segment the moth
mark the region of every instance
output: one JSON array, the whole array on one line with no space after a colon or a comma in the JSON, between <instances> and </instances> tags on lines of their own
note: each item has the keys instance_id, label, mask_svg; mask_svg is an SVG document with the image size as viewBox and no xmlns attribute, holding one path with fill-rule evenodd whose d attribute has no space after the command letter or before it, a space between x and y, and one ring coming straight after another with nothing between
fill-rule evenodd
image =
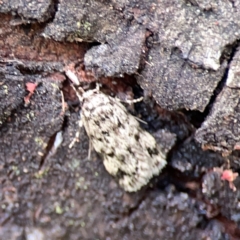
<instances>
[{"instance_id":1,"label":"moth","mask_svg":"<svg viewBox=\"0 0 240 240\"><path fill-rule=\"evenodd\" d=\"M165 155L158 146L153 136L149 133L141 128L137 119L129 113L123 104L117 99L103 93L98 88L91 90L78 92L78 96L81 104L81 120L83 125L90 140L90 143L96 152L102 156L104 166L109 173L118 179L119 185L126 191L131 192L135 192L148 183L151 178L162 170L166 164L166 157Z\"/></svg>"}]
</instances>

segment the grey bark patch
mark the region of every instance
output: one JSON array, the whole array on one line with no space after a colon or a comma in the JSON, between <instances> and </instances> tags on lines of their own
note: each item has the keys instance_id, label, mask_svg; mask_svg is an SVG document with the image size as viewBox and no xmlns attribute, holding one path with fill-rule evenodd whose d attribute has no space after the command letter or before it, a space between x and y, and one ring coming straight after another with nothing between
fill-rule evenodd
<instances>
[{"instance_id":1,"label":"grey bark patch","mask_svg":"<svg viewBox=\"0 0 240 240\"><path fill-rule=\"evenodd\" d=\"M222 50L227 44L231 43L240 36L239 25L240 27L240 21L236 20L238 13L230 1L218 1L214 3L209 11L204 12L199 6L183 1L180 2L176 1L169 2L164 0L154 9L155 11L150 13L151 19L147 24L148 28L157 33L160 43L168 48L176 47L180 49L184 58L187 59L197 65L207 69L216 70L220 68L220 58Z\"/></svg>"},{"instance_id":2,"label":"grey bark patch","mask_svg":"<svg viewBox=\"0 0 240 240\"><path fill-rule=\"evenodd\" d=\"M8 1L1 1L0 6L0 12L4 13L13 12L17 14L20 18L16 19L10 23L14 24L12 25L17 25L23 23L29 23L33 21L43 22L47 20L51 17L51 15L53 12L53 3L51 0L37 1L39 0L28 1L22 0L24 1L14 0L10 0Z\"/></svg>"},{"instance_id":3,"label":"grey bark patch","mask_svg":"<svg viewBox=\"0 0 240 240\"><path fill-rule=\"evenodd\" d=\"M143 89L150 91L159 105L170 110L185 109L204 111L205 108L209 102L214 90L224 74L224 67L217 72L196 68L183 59L177 54L168 49L161 47L155 47L150 50L148 63L140 76L137 76L139 83Z\"/></svg>"},{"instance_id":4,"label":"grey bark patch","mask_svg":"<svg viewBox=\"0 0 240 240\"><path fill-rule=\"evenodd\" d=\"M175 135L177 134L172 133L165 129L161 129L163 130L159 130L155 133L153 135L161 150L164 154L168 154L168 153L172 148L175 145L177 136Z\"/></svg>"},{"instance_id":5,"label":"grey bark patch","mask_svg":"<svg viewBox=\"0 0 240 240\"><path fill-rule=\"evenodd\" d=\"M210 215L212 214L216 214L215 215L220 213L223 216L229 219L230 219L236 223L238 228L240 227L239 204L240 199L239 188L235 191L229 186L229 182L221 178L222 174L222 173L221 169L216 169L207 173L203 176L202 190L205 200L210 201L213 206L217 206L217 208L211 210L215 210L212 212L210 211L207 213L209 217L214 217ZM235 186L239 186L240 180L239 176L233 183Z\"/></svg>"},{"instance_id":6,"label":"grey bark patch","mask_svg":"<svg viewBox=\"0 0 240 240\"><path fill-rule=\"evenodd\" d=\"M215 221L210 222L205 226L206 230L196 226L202 225L203 219L203 215L198 213L198 209L202 209L203 212L207 206L196 199L188 198L187 193L178 193L171 185L167 190L160 192L149 192L147 198L142 201L139 208L134 211L130 210L136 208L136 199L132 196L124 194L120 192L108 193L108 196L103 195L102 191L98 189L98 193L93 196L86 190L83 194L88 196L83 196L76 201L68 201L69 204L74 204L81 207L81 211L70 209L63 215L67 215L67 220L63 222L57 221L62 215L58 215L55 225L51 223L47 223L48 227L44 226L27 226L24 232L24 228L14 224L6 224L1 228L0 235L1 239L17 240L20 237L28 239L37 236L39 240L46 239L50 239L54 240L59 239L117 239L134 239L138 240L147 239L174 239L185 240L204 239L208 238L214 240L229 239L229 235L225 231L222 225ZM80 226L75 224L70 221L74 217L78 217ZM71 224L67 230L63 226L59 227L60 223L65 224ZM127 214L129 210L132 211L129 217L123 217L121 216ZM91 204L87 201L87 197L91 198ZM103 217L99 220L99 215ZM147 222L142 220L147 218ZM102 213L103 208L105 212ZM162 230L167 229L167 231Z\"/></svg>"},{"instance_id":7,"label":"grey bark patch","mask_svg":"<svg viewBox=\"0 0 240 240\"><path fill-rule=\"evenodd\" d=\"M87 69L92 69L96 70L99 75L112 76L123 76L124 72L125 73L130 75L138 71L140 59L143 44L145 40L145 29L136 25L118 33L115 40L109 44L102 44L98 46L91 48L86 54L84 58L84 62Z\"/></svg>"},{"instance_id":8,"label":"grey bark patch","mask_svg":"<svg viewBox=\"0 0 240 240\"><path fill-rule=\"evenodd\" d=\"M128 239L138 239L136 240L145 239L186 239L193 240L194 238L203 239L207 235L213 237L209 239L222 239L217 235L224 235L224 229L214 223L212 227L209 226L209 232L204 232L199 228L192 227L201 224L202 220L202 215L197 213L197 208L205 209L206 207L204 203L200 203L195 199L190 199L186 193L177 193L173 186L169 186L164 192L149 192L147 198L142 201L138 209L132 213L130 217L118 220L118 224L114 225L116 230L110 234L112 239L117 239L121 238ZM147 224L140 219L148 218ZM161 229L168 229L168 231L164 231ZM215 231L213 226L217 229Z\"/></svg>"},{"instance_id":9,"label":"grey bark patch","mask_svg":"<svg viewBox=\"0 0 240 240\"><path fill-rule=\"evenodd\" d=\"M1 126L17 107L22 104L24 96L25 96L25 87L23 81L24 77L23 76L15 67L11 66L7 66L4 64L0 66L0 77L1 75L0 84L0 126Z\"/></svg>"},{"instance_id":10,"label":"grey bark patch","mask_svg":"<svg viewBox=\"0 0 240 240\"><path fill-rule=\"evenodd\" d=\"M6 160L12 164L30 159L34 159L31 167L37 169L41 159L46 151L48 142L51 137L61 129L63 118L61 114L62 110L60 91L55 83L44 82L38 86L30 100L30 104L24 107L22 98L21 104L17 106L14 112L9 117L8 121L5 121L1 129L0 148L1 155L0 156L0 161L5 162ZM17 90L13 86L20 83L12 80L11 85L12 89ZM24 93L25 91L24 87L23 85Z\"/></svg>"},{"instance_id":11,"label":"grey bark patch","mask_svg":"<svg viewBox=\"0 0 240 240\"><path fill-rule=\"evenodd\" d=\"M122 17L119 11L118 11L113 8L113 4L99 2L97 1L79 1L72 0L68 1L63 1L58 4L58 10L52 23L47 26L44 32L45 35L53 38L58 41L66 39L70 41L76 41L80 42L85 41L92 42L97 41L102 43L110 41L115 38L116 33L122 29L126 28L126 21Z\"/></svg>"},{"instance_id":12,"label":"grey bark patch","mask_svg":"<svg viewBox=\"0 0 240 240\"><path fill-rule=\"evenodd\" d=\"M240 94L240 85L239 70L240 64L239 60L240 54L238 50L231 63L229 69L225 87L217 98L210 113L200 128L196 133L196 140L202 144L205 149L211 149L227 153L231 153L234 149L239 150L240 146L240 106L239 102Z\"/></svg>"},{"instance_id":13,"label":"grey bark patch","mask_svg":"<svg viewBox=\"0 0 240 240\"><path fill-rule=\"evenodd\" d=\"M240 135L239 131L240 127L240 114L239 116L240 108L239 102L240 94L240 89L231 89L226 87L217 98L211 112L207 118L202 125L200 129L197 130L195 138L199 142L200 142L205 149L211 149L222 152L229 153L235 148L238 149L240 144Z\"/></svg>"}]
</instances>

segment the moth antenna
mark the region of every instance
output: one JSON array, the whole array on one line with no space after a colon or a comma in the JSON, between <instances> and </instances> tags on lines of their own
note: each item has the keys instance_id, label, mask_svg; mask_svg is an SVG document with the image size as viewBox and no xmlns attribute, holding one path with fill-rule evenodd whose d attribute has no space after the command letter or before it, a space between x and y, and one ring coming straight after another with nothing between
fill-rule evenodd
<instances>
[{"instance_id":1,"label":"moth antenna","mask_svg":"<svg viewBox=\"0 0 240 240\"><path fill-rule=\"evenodd\" d=\"M80 83L77 76L74 72L69 69L65 71L66 76L70 79L73 84L77 86L81 84Z\"/></svg>"},{"instance_id":2,"label":"moth antenna","mask_svg":"<svg viewBox=\"0 0 240 240\"><path fill-rule=\"evenodd\" d=\"M100 89L100 83L96 82L96 89L99 93Z\"/></svg>"},{"instance_id":3,"label":"moth antenna","mask_svg":"<svg viewBox=\"0 0 240 240\"><path fill-rule=\"evenodd\" d=\"M82 101L82 94L85 92L83 88L79 86L80 84L80 83L77 76L74 72L69 69L65 70L66 77L67 76L70 80L71 82L71 86L74 90L80 102ZM76 86L78 87L75 87Z\"/></svg>"},{"instance_id":4,"label":"moth antenna","mask_svg":"<svg viewBox=\"0 0 240 240\"><path fill-rule=\"evenodd\" d=\"M83 126L83 124L81 118L78 122L78 130L75 135L74 139L72 141L69 145L70 150L74 145L75 143L79 141L80 133L81 129Z\"/></svg>"},{"instance_id":5,"label":"moth antenna","mask_svg":"<svg viewBox=\"0 0 240 240\"><path fill-rule=\"evenodd\" d=\"M85 92L83 88L81 87L76 88L72 83L71 86L74 90L80 102L82 102L83 99L82 94Z\"/></svg>"},{"instance_id":6,"label":"moth antenna","mask_svg":"<svg viewBox=\"0 0 240 240\"><path fill-rule=\"evenodd\" d=\"M140 97L136 99L129 100L125 99L127 100L121 100L121 102L124 102L130 104L141 102L143 99L143 97Z\"/></svg>"}]
</instances>

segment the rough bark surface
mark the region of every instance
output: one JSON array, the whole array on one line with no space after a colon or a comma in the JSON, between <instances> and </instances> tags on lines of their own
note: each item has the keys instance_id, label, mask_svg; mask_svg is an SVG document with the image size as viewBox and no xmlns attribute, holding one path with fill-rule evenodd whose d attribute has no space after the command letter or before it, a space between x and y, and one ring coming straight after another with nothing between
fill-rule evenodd
<instances>
[{"instance_id":1,"label":"rough bark surface","mask_svg":"<svg viewBox=\"0 0 240 240\"><path fill-rule=\"evenodd\" d=\"M53 239L105 239L109 240L176 239L240 239L240 222L239 213L240 183L237 174L240 168L239 153L240 138L239 117L239 71L240 1L175 0L137 1L128 0L90 1L65 0L56 1L0 0L0 7L0 196L0 239ZM80 107L76 96L65 73L66 68L73 70L84 84L98 80L106 93L125 98L140 97L144 90L145 100L132 107L128 110L146 122L141 126L151 132L168 154L168 165L163 172L138 192L130 194L122 190L104 168L101 157L92 152L91 159L87 158L89 144L85 131L81 131L79 142L70 150L69 145L77 132Z\"/></svg>"}]
</instances>

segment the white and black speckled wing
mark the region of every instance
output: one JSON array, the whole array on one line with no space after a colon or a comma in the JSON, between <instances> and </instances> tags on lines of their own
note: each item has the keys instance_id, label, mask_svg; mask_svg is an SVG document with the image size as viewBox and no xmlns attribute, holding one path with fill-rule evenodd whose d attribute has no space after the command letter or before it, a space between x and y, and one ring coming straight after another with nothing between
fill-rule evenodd
<instances>
[{"instance_id":1,"label":"white and black speckled wing","mask_svg":"<svg viewBox=\"0 0 240 240\"><path fill-rule=\"evenodd\" d=\"M83 94L81 116L85 129L96 152L100 153L103 157L103 162L108 172L112 175L118 178L120 185L127 191L131 192L139 190L142 186L146 185L153 176L159 174L162 168L166 165L165 154L161 152L153 136L141 128L138 122L117 99L113 98L102 93L97 90L89 90Z\"/></svg>"}]
</instances>

